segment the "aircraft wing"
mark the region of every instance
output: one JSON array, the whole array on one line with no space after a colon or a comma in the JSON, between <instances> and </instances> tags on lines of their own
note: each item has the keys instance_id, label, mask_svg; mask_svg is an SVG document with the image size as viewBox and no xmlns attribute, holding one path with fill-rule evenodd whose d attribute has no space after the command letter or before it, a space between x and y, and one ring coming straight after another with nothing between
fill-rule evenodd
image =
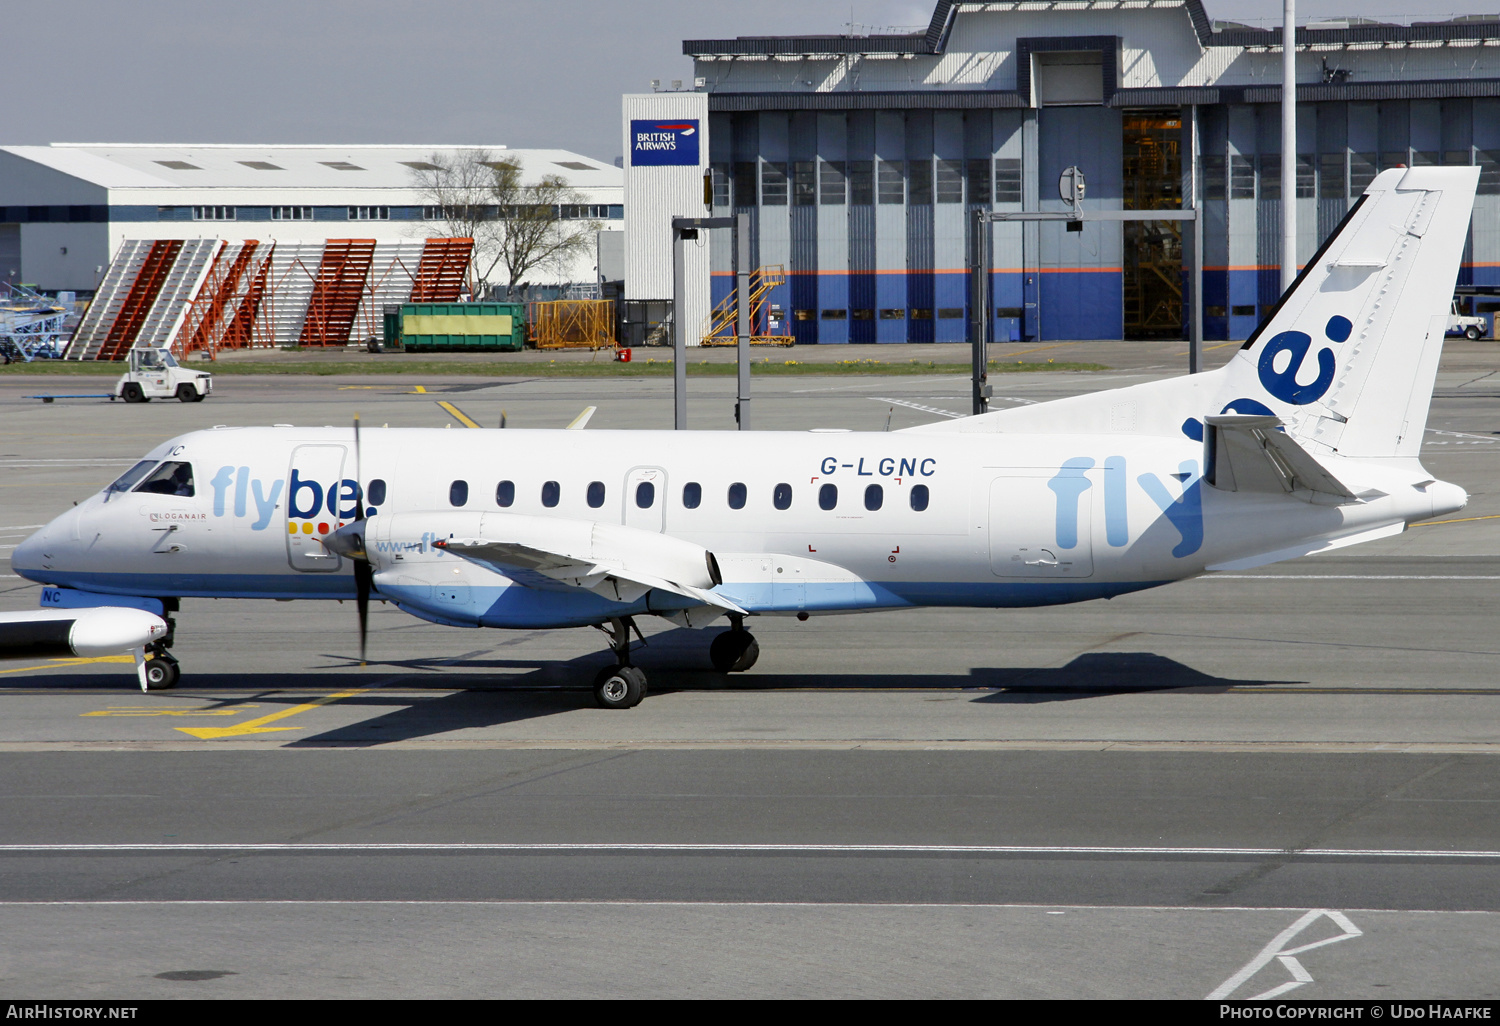
<instances>
[{"instance_id":1,"label":"aircraft wing","mask_svg":"<svg viewBox=\"0 0 1500 1026\"><path fill-rule=\"evenodd\" d=\"M722 582L714 555L703 547L676 538L629 527L585 521L567 521L516 514L484 514L481 536L453 537L435 543L436 547L529 585L535 576L566 586L590 589L614 601L632 602L651 590L665 591L726 612L745 614L745 610L733 601L710 590Z\"/></svg>"},{"instance_id":2,"label":"aircraft wing","mask_svg":"<svg viewBox=\"0 0 1500 1026\"><path fill-rule=\"evenodd\" d=\"M1358 501L1358 496L1324 467L1288 434L1280 429L1284 423L1274 415L1236 415L1205 416L1206 480L1211 486L1227 491L1269 492L1275 494L1292 494L1302 498L1340 503Z\"/></svg>"}]
</instances>

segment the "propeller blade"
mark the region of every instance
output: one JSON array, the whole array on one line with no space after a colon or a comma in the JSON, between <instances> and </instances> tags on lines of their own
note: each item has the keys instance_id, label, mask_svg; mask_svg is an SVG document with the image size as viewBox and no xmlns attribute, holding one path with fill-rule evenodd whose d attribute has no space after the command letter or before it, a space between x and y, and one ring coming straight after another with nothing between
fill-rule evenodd
<instances>
[{"instance_id":1,"label":"propeller blade","mask_svg":"<svg viewBox=\"0 0 1500 1026\"><path fill-rule=\"evenodd\" d=\"M365 665L366 655L366 643L368 628L368 616L373 570L366 558L353 561L354 576L356 585L356 599L359 627L359 650L361 666Z\"/></svg>"}]
</instances>

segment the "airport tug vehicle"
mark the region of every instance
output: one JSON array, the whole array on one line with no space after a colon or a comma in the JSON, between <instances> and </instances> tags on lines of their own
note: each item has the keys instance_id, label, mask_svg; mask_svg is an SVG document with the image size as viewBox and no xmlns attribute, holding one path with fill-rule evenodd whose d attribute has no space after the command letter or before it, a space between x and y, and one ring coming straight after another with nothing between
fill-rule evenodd
<instances>
[{"instance_id":1,"label":"airport tug vehicle","mask_svg":"<svg viewBox=\"0 0 1500 1026\"><path fill-rule=\"evenodd\" d=\"M889 432L484 430L376 429L277 426L197 430L162 443L105 490L67 510L13 550L16 573L43 585L43 605L143 605L165 617L185 597L354 600L362 655L370 600L449 627L542 630L590 626L607 632L613 660L592 681L602 707L628 709L646 694L646 675L631 657L637 619L654 615L686 629L727 621L706 654L720 672L748 670L759 650L746 625L755 618L939 607L1016 608L1105 599L1217 571L1237 571L1398 534L1410 524L1463 509L1468 494L1421 465L1422 439L1480 170L1472 167L1424 167L1381 172L1242 349L1219 369ZM169 626L150 651L171 674Z\"/></svg>"},{"instance_id":2,"label":"airport tug vehicle","mask_svg":"<svg viewBox=\"0 0 1500 1026\"><path fill-rule=\"evenodd\" d=\"M127 371L118 379L113 394L129 403L148 402L156 398L175 398L182 402L199 402L212 393L212 373L187 369L180 365L167 347L136 347L129 351Z\"/></svg>"}]
</instances>

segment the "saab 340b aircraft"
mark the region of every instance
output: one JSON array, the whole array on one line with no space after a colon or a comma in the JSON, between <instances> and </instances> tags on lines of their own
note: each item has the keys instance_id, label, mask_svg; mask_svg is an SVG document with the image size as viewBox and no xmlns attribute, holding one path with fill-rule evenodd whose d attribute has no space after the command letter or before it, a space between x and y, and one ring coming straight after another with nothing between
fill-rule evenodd
<instances>
[{"instance_id":1,"label":"saab 340b aircraft","mask_svg":"<svg viewBox=\"0 0 1500 1026\"><path fill-rule=\"evenodd\" d=\"M759 653L746 619L933 606L1028 607L1115 596L1218 570L1250 567L1399 533L1410 523L1462 509L1466 491L1436 479L1420 464L1421 441L1477 182L1477 168L1424 167L1380 173L1252 338L1222 369L894 432L658 432L377 430L293 428L223 428L190 433L162 444L101 493L67 511L14 550L16 572L45 586L43 605L65 608L124 606L169 615L181 598L357 599L362 637L371 595L427 621L457 627L546 628L594 625L610 633L615 660L593 684L601 706L628 709L646 694L646 676L629 659L633 619L649 614L695 628L724 616L732 627L713 640L710 658L720 671L747 670ZM170 687L178 675L167 638L148 641L143 686Z\"/></svg>"}]
</instances>

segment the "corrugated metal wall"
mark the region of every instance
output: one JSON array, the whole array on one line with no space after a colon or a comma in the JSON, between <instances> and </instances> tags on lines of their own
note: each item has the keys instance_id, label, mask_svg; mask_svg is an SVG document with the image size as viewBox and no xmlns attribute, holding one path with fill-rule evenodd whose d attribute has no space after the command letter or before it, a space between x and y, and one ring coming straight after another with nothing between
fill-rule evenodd
<instances>
[{"instance_id":1,"label":"corrugated metal wall","mask_svg":"<svg viewBox=\"0 0 1500 1026\"><path fill-rule=\"evenodd\" d=\"M697 120L702 137L710 134L706 93L671 92L623 96L622 103L622 128L625 159L625 300L671 300L673 291L670 219L674 216L705 216L709 213L703 202L703 175L712 153L712 139L699 137L699 163L695 166L631 167L630 121L637 119ZM686 292L682 299L689 344L697 344L710 312L710 241L700 237L700 245L686 245Z\"/></svg>"}]
</instances>

